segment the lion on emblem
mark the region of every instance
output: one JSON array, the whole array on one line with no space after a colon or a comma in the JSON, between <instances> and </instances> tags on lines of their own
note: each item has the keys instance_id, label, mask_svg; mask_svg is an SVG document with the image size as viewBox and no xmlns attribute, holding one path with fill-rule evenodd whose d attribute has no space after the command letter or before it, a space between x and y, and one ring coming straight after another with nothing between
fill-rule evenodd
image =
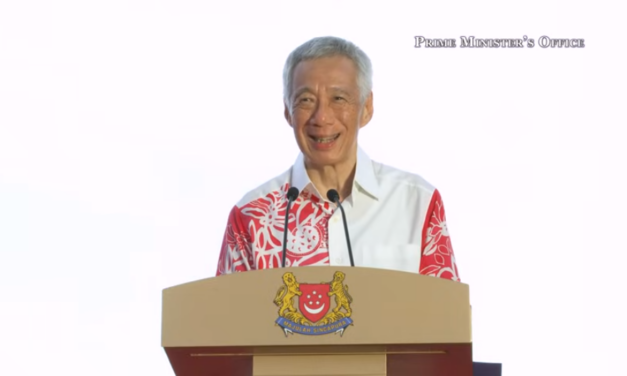
<instances>
[{"instance_id":1,"label":"lion on emblem","mask_svg":"<svg viewBox=\"0 0 627 376\"><path fill-rule=\"evenodd\" d=\"M288 272L283 275L284 285L279 288L275 297L274 302L279 307L279 316L287 319L299 324L311 324L304 316L297 311L293 304L293 297L303 295L299 288L300 286L292 272Z\"/></svg>"},{"instance_id":2,"label":"lion on emblem","mask_svg":"<svg viewBox=\"0 0 627 376\"><path fill-rule=\"evenodd\" d=\"M343 284L346 275L342 272L338 271L334 273L334 277L330 285L330 291L328 294L329 298L335 296L336 307L323 318L321 324L324 325L332 323L344 318L351 316L352 312L350 305L354 300L348 292L348 286ZM345 312L340 311L343 308Z\"/></svg>"},{"instance_id":3,"label":"lion on emblem","mask_svg":"<svg viewBox=\"0 0 627 376\"><path fill-rule=\"evenodd\" d=\"M338 313L342 307L346 310L345 317L350 317L352 312L350 305L353 301L353 299L348 291L348 286L343 284L346 275L342 272L338 271L334 273L333 281L330 284L331 291L328 294L329 297L335 296L336 307L334 308L333 312Z\"/></svg>"}]
</instances>

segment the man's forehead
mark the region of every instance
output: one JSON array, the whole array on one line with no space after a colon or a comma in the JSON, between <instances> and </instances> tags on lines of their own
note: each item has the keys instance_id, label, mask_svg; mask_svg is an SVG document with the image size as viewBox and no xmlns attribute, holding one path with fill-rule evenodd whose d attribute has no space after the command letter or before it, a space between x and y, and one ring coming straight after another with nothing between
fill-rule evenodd
<instances>
[{"instance_id":1,"label":"man's forehead","mask_svg":"<svg viewBox=\"0 0 627 376\"><path fill-rule=\"evenodd\" d=\"M295 92L315 91L316 87L321 84L334 91L339 91L350 92L354 90L357 84L357 71L352 61L346 57L340 56L335 57L314 59L301 62L295 68L292 81L292 86Z\"/></svg>"}]
</instances>

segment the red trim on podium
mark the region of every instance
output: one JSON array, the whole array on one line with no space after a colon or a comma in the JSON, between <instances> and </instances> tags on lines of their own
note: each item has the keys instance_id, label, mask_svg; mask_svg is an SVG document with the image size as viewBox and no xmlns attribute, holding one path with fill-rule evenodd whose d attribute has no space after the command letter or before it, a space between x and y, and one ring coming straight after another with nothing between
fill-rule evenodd
<instances>
[{"instance_id":1,"label":"red trim on podium","mask_svg":"<svg viewBox=\"0 0 627 376\"><path fill-rule=\"evenodd\" d=\"M208 376L252 376L253 363L253 359L252 355L237 355L240 354L250 354L253 349L243 348L182 347L184 348L166 348L165 350L176 376L193 376L197 375ZM229 354L227 355L212 355L214 354Z\"/></svg>"},{"instance_id":2,"label":"red trim on podium","mask_svg":"<svg viewBox=\"0 0 627 376\"><path fill-rule=\"evenodd\" d=\"M472 349L472 344L446 344L442 345L397 345L387 346L387 376L413 376L417 375L426 376L473 376ZM165 348L166 353L177 376L252 376L253 363L252 348L239 347L235 348L213 347L183 347L179 348Z\"/></svg>"}]
</instances>

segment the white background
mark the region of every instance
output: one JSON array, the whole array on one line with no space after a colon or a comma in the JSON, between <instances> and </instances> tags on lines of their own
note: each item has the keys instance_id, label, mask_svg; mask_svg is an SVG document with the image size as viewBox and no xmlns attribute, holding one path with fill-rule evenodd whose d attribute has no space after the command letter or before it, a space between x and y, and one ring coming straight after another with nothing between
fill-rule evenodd
<instances>
[{"instance_id":1,"label":"white background","mask_svg":"<svg viewBox=\"0 0 627 376\"><path fill-rule=\"evenodd\" d=\"M462 280L472 286L474 359L504 364L504 375L620 374L624 372L626 225L627 199L625 135L625 24L620 11L598 0L593 7L580 2L426 2L410 6L408 2L223 2L212 5L202 1L1 1L0 6L0 355L0 375L173 375L160 343L160 293L169 286L213 276L229 209L248 191L290 167L299 151L283 115L281 71L288 52L311 37L333 34L353 41L366 51L374 62L375 117L360 135L360 144L375 160L420 174L442 191ZM413 36L435 38L456 38L472 35L478 38L585 38L585 49L415 49Z\"/></svg>"}]
</instances>

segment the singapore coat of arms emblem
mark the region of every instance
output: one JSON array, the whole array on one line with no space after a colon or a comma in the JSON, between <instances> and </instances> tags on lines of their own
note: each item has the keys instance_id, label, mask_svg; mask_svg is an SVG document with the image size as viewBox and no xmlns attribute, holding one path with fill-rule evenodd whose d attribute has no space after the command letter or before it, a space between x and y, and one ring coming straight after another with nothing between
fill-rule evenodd
<instances>
[{"instance_id":1,"label":"singapore coat of arms emblem","mask_svg":"<svg viewBox=\"0 0 627 376\"><path fill-rule=\"evenodd\" d=\"M352 311L350 305L353 300L348 291L348 286L344 284L345 273L336 271L331 282L315 284L299 283L292 272L283 273L283 284L278 290L274 302L279 308L279 317L276 321L276 325L280 326L286 335L296 333L304 335L321 335L333 333L343 335L345 329L354 323L351 318ZM334 298L335 307L331 309L331 298ZM294 303L294 298L297 298L297 304Z\"/></svg>"}]
</instances>

